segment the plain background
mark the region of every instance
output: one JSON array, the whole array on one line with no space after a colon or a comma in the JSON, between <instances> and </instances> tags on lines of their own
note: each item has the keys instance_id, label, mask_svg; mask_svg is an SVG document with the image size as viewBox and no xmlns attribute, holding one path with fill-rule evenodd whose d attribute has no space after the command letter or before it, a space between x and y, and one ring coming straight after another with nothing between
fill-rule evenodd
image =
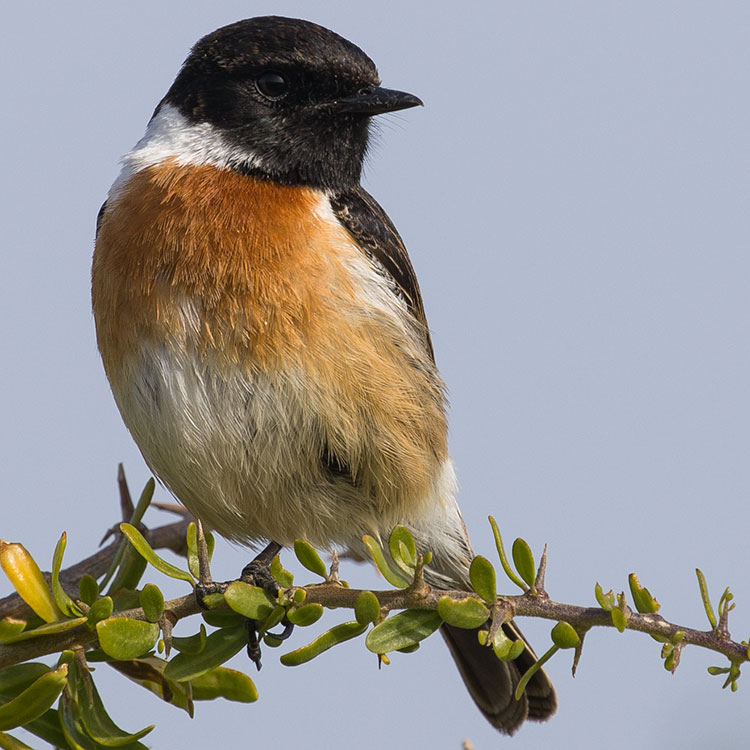
<instances>
[{"instance_id":1,"label":"plain background","mask_svg":"<svg viewBox=\"0 0 750 750\"><path fill-rule=\"evenodd\" d=\"M591 605L595 581L622 591L632 570L657 597L668 620L705 628L694 567L705 570L714 599L730 584L738 599L729 627L738 640L750 635L748 559L750 421L748 323L750 209L750 6L745 2L390 2L132 2L17 4L4 10L2 58L2 270L0 274L1 408L0 537L25 542L45 567L59 533L67 528L69 563L91 553L104 530L117 520L115 464L124 461L135 493L149 475L115 408L96 351L88 294L95 216L118 169L118 158L134 144L192 44L205 33L240 18L270 13L305 17L328 26L363 47L379 65L384 85L414 92L427 106L381 120L364 181L402 232L421 282L438 361L452 397L451 444L461 483L461 503L478 552L495 557L486 515L495 514L508 541L523 535L537 552L549 543L548 591L556 600ZM545 725L525 725L512 741L496 735L476 711L438 637L381 671L360 642L344 645L302 668L284 669L270 650L256 682L262 698L256 705L198 704L195 720L99 667L97 679L117 721L131 729L157 722L148 744L163 749L182 746L363 748L407 745L457 750L465 737L478 748L738 748L750 740L749 686L732 695L705 668L721 658L688 648L675 677L663 670L657 643L642 635L600 630L589 634L577 677L570 679L570 654L557 655L548 668L559 690L560 713ZM235 576L249 553L223 544L217 553L216 578ZM541 653L547 646L551 622L521 623ZM343 572L353 585L379 585L367 568L350 565ZM346 616L330 612L329 625Z\"/></svg>"}]
</instances>

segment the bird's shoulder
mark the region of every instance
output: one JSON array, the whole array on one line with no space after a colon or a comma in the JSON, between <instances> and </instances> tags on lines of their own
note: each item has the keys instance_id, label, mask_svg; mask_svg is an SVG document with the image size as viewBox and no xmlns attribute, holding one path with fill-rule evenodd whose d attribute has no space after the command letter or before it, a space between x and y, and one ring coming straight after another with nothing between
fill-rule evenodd
<instances>
[{"instance_id":1,"label":"bird's shoulder","mask_svg":"<svg viewBox=\"0 0 750 750\"><path fill-rule=\"evenodd\" d=\"M404 242L387 214L374 198L361 185L332 196L330 202L334 214L357 244L379 271L388 277L393 284L395 292L401 296L413 316L423 328L426 341L430 354L434 357L423 303L416 274L410 260Z\"/></svg>"}]
</instances>

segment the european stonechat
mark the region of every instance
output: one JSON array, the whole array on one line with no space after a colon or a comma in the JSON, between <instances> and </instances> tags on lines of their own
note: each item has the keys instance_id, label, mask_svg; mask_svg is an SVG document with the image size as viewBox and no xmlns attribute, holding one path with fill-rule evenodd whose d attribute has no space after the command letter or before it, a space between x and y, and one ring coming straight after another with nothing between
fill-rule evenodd
<instances>
[{"instance_id":1,"label":"european stonechat","mask_svg":"<svg viewBox=\"0 0 750 750\"><path fill-rule=\"evenodd\" d=\"M194 515L226 538L243 542L269 540L287 546L300 537L322 548L338 547L364 558L363 534L386 538L396 523L410 528L419 547L435 554L426 579L437 586L469 589L468 572L473 553L457 502L454 469L448 453L444 387L438 373L417 280L402 240L385 212L359 184L372 116L423 104L411 94L381 87L375 64L354 44L315 23L278 17L259 17L223 27L198 41L150 120L144 136L127 155L99 215L93 266L93 305L99 350L120 413L152 471ZM556 710L555 692L543 670L536 673L520 700L513 699L516 684L535 658L529 646L515 662L502 662L477 641L477 632L443 625L442 631L468 689L483 714L500 731L511 734L525 719L544 720ZM523 638L513 622L503 626L511 639Z\"/></svg>"}]
</instances>

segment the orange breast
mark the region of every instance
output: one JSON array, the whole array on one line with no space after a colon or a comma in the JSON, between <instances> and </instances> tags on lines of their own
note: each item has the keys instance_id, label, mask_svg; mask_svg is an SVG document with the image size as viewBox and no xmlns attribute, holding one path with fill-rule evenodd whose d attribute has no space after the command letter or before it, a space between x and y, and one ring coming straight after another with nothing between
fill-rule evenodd
<instances>
[{"instance_id":1,"label":"orange breast","mask_svg":"<svg viewBox=\"0 0 750 750\"><path fill-rule=\"evenodd\" d=\"M214 393L211 409L265 409L257 420L267 425L266 444L278 439L276 454L288 452L284 469L266 466L257 446L236 446L237 440L203 414L188 418L192 430L198 430L195 463L216 464L226 453L228 466L219 467L214 487L225 481L224 496L231 497L231 487L249 487L249 477L275 477L298 486L301 510L320 486L320 456L327 451L350 467L358 483L359 500L377 517L396 522L428 504L447 451L443 391L419 326L332 214L324 197L311 189L281 186L208 166L182 166L170 161L136 172L108 204L99 230L93 268L93 301L98 341L107 374L124 418L154 471L190 506L193 479L159 452L180 430L149 423L149 407L127 395L153 352L166 349L170 368L188 367L202 382L271 383L257 407L222 403ZM258 485L256 501L244 500L247 518L263 527L270 517L258 510L275 489ZM192 408L184 392L171 393L167 384L160 398L172 398L179 412ZM301 413L276 436L293 402ZM254 461L252 471L241 468L242 461ZM296 528L304 528L302 509Z\"/></svg>"},{"instance_id":2,"label":"orange breast","mask_svg":"<svg viewBox=\"0 0 750 750\"><path fill-rule=\"evenodd\" d=\"M181 166L169 162L136 173L105 212L98 236L93 272L94 280L93 301L101 347L115 360L132 350L142 336L182 335L183 322L174 303L185 298L200 301L201 333L199 346L210 347L232 362L239 362L251 351L255 364L267 365L269 358L280 356L301 344L300 334L314 336L321 305L336 283L336 295L350 293L349 275L340 268L340 258L326 250L342 240L331 237L332 229L317 213L319 198L312 190L256 180L210 166Z\"/></svg>"}]
</instances>

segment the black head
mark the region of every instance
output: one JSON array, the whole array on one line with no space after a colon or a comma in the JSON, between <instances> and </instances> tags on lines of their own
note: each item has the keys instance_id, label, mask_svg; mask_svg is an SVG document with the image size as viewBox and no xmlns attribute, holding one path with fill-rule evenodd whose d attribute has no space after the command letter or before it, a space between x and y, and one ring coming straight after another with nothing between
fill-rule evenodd
<instances>
[{"instance_id":1,"label":"black head","mask_svg":"<svg viewBox=\"0 0 750 750\"><path fill-rule=\"evenodd\" d=\"M289 184L301 184L336 190L358 184L368 140L370 116L418 105L422 102L411 94L379 88L379 77L374 63L359 47L321 26L301 20L270 16L245 20L226 26L202 38L193 48L176 79L158 109L169 103L192 123L210 123L239 154L230 164L232 168Z\"/></svg>"}]
</instances>

